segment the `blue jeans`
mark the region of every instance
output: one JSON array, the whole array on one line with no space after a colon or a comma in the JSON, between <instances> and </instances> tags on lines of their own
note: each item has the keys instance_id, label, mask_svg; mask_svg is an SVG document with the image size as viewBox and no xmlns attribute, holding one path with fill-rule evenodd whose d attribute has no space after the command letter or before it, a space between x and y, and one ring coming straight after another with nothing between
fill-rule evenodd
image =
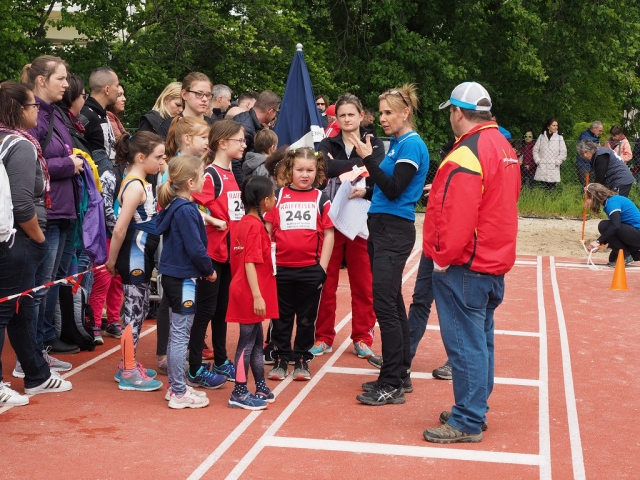
<instances>
[{"instance_id":1,"label":"blue jeans","mask_svg":"<svg viewBox=\"0 0 640 480\"><path fill-rule=\"evenodd\" d=\"M35 275L35 286L39 286L54 280L54 272L57 272L65 245L67 232L70 231L70 222L62 222L62 224L55 222L48 223L46 229L45 236L48 246L45 254L37 268ZM53 322L53 316L49 317L49 322L45 318L46 299L49 289L45 288L34 293L32 307L28 313L29 322L36 342L40 349L44 351L44 342L50 342L56 339L55 328Z\"/></svg>"},{"instance_id":2,"label":"blue jeans","mask_svg":"<svg viewBox=\"0 0 640 480\"><path fill-rule=\"evenodd\" d=\"M2 353L6 331L13 349L25 372L25 379L24 384L26 388L31 388L41 384L49 378L50 374L49 367L35 341L35 337L28 318L28 313L32 307L33 299L29 296L19 297L19 307L16 312L16 299L0 303L0 359ZM37 244L29 238L21 228L17 229L12 249L7 242L0 243L0 298L23 292L35 286L35 272L47 250L46 241L41 244ZM2 365L0 360L0 382L2 380Z\"/></svg>"},{"instance_id":3,"label":"blue jeans","mask_svg":"<svg viewBox=\"0 0 640 480\"><path fill-rule=\"evenodd\" d=\"M485 415L488 410L488 398L492 392L494 379L494 312L503 300L504 292L504 275L481 274L459 266L451 266L444 272L434 271L432 278L437 311L440 321L441 334L447 354L452 365L452 375L455 403L448 424L465 433L481 433L481 423L486 421Z\"/></svg>"},{"instance_id":4,"label":"blue jeans","mask_svg":"<svg viewBox=\"0 0 640 480\"><path fill-rule=\"evenodd\" d=\"M67 277L71 265L74 253L73 238L75 227L75 222L71 221L69 227L60 231L60 240L53 272L53 280L58 280ZM51 286L47 295L44 316L44 327L46 332L50 324L54 328L54 332L56 327L54 319L56 308L59 302L59 285ZM47 337L45 333L44 340L54 340L53 336ZM59 333L61 326L58 318L57 330Z\"/></svg>"},{"instance_id":5,"label":"blue jeans","mask_svg":"<svg viewBox=\"0 0 640 480\"><path fill-rule=\"evenodd\" d=\"M434 298L432 286L433 260L425 257L423 253L420 259L413 295L412 303L409 309L408 320L410 335L410 359L412 361L416 354L418 346L424 335Z\"/></svg>"}]
</instances>

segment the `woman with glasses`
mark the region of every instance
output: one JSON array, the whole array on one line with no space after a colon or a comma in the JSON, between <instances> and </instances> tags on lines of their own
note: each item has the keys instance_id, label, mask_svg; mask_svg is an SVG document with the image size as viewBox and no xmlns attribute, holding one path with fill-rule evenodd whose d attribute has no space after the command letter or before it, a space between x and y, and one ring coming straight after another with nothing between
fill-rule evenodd
<instances>
[{"instance_id":1,"label":"woman with glasses","mask_svg":"<svg viewBox=\"0 0 640 480\"><path fill-rule=\"evenodd\" d=\"M598 225L600 236L588 245L590 250L597 251L601 245L607 245L611 250L608 266L615 267L618 254L621 249L624 253L625 264L630 264L640 259L640 211L636 205L626 197L622 196L598 183L590 183L584 189L587 197L586 205L593 213L599 214L602 207L608 219L601 221Z\"/></svg>"},{"instance_id":2,"label":"woman with glasses","mask_svg":"<svg viewBox=\"0 0 640 480\"><path fill-rule=\"evenodd\" d=\"M32 92L26 86L13 82L2 82L0 86L0 157L6 171L10 188L15 232L8 238L0 238L0 298L23 292L35 287L35 273L38 265L47 253L47 244L44 232L46 225L50 177L46 161L42 155L39 142L24 130L36 128L38 121L38 104ZM22 296L18 304L16 299L0 303L0 358L2 352L6 330L11 344L21 365L20 372L14 371L14 376L24 378L25 394L68 391L72 388L71 383L61 379L55 371L57 367L52 365L51 372L42 350L35 341L35 326L29 320L29 311L32 307L33 300L32 296ZM20 406L29 404L29 398L9 388L10 384L3 381L0 364L0 406Z\"/></svg>"},{"instance_id":3,"label":"woman with glasses","mask_svg":"<svg viewBox=\"0 0 640 480\"><path fill-rule=\"evenodd\" d=\"M567 157L566 145L562 136L558 134L558 121L554 118L550 118L546 123L543 131L538 138L533 149L533 158L537 167L534 178L538 185L548 190L554 189L561 180L560 166Z\"/></svg>"},{"instance_id":4,"label":"woman with glasses","mask_svg":"<svg viewBox=\"0 0 640 480\"><path fill-rule=\"evenodd\" d=\"M191 72L183 79L181 93L184 108L180 115L187 117L191 116L203 119L211 124L211 119L205 115L208 110L210 101L213 97L212 90L213 86L209 78L205 74L198 72ZM158 132L165 140L173 118L171 117L163 121Z\"/></svg>"},{"instance_id":5,"label":"woman with glasses","mask_svg":"<svg viewBox=\"0 0 640 480\"><path fill-rule=\"evenodd\" d=\"M123 85L119 83L117 89L117 96L116 103L112 105L109 105L105 108L107 116L113 130L116 142L125 131L125 129L122 123L121 119L124 113L126 101Z\"/></svg>"},{"instance_id":6,"label":"woman with glasses","mask_svg":"<svg viewBox=\"0 0 640 480\"><path fill-rule=\"evenodd\" d=\"M532 186L533 181L537 168L533 155L533 150L536 143L533 137L533 130L527 130L523 136L524 142L521 147L520 153L522 185Z\"/></svg>"},{"instance_id":7,"label":"woman with glasses","mask_svg":"<svg viewBox=\"0 0 640 480\"><path fill-rule=\"evenodd\" d=\"M46 235L48 250L36 273L36 284L41 285L66 276L70 266L73 249L71 241L66 241L73 235L74 223L77 217L75 198L74 177L83 170L84 162L82 156L72 154L73 140L67 129L62 112L53 105L61 100L69 86L67 79L67 63L58 57L46 55L37 58L22 69L21 82L33 90L35 97L35 101L40 103L37 126L31 128L27 131L40 143L43 155L46 160L51 179L50 194L51 207L47 211ZM61 342L56 336L56 330L54 326L54 314L58 298L58 286L47 289L38 290L34 295L34 313L32 320L38 324L37 340L38 346L43 350L47 347L53 353L76 353L79 347ZM65 362L59 362L69 369L71 365Z\"/></svg>"},{"instance_id":8,"label":"woman with glasses","mask_svg":"<svg viewBox=\"0 0 640 480\"><path fill-rule=\"evenodd\" d=\"M326 115L326 109L328 108L329 104L327 97L323 95L317 95L315 99L316 105L319 110L321 114L323 125L323 130L327 128L329 124L329 121Z\"/></svg>"},{"instance_id":9,"label":"woman with glasses","mask_svg":"<svg viewBox=\"0 0 640 480\"><path fill-rule=\"evenodd\" d=\"M410 389L410 339L407 315L401 288L403 271L416 240L415 221L415 207L422 194L429 165L429 155L426 145L415 130L414 116L418 106L417 90L414 84L406 84L401 88L390 90L379 96L380 123L386 135L391 137L388 153L379 165L375 161L374 149L369 135L363 141L357 132L352 132L348 138L363 161L374 184L368 216L368 250L372 268L373 284L373 307L380 327L383 363L377 381L363 384L364 393L355 397L361 402L368 405L400 404L405 402L404 391ZM366 197L368 190L363 188L354 190L352 197Z\"/></svg>"},{"instance_id":10,"label":"woman with glasses","mask_svg":"<svg viewBox=\"0 0 640 480\"><path fill-rule=\"evenodd\" d=\"M168 118L172 118L182 113L183 109L183 102L181 96L181 88L182 86L180 82L170 82L161 93L158 97L152 109L148 112L140 117L139 131L150 131L154 133L158 133L162 122Z\"/></svg>"}]
</instances>

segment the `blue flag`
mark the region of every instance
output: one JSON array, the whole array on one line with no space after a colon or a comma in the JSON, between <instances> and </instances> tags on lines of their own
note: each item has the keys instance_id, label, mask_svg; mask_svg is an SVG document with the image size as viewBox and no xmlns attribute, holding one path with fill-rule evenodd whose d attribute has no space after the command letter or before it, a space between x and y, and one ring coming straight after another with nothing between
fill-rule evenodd
<instances>
[{"instance_id":1,"label":"blue flag","mask_svg":"<svg viewBox=\"0 0 640 480\"><path fill-rule=\"evenodd\" d=\"M314 147L314 143L320 142L324 137L321 115L315 103L311 82L302 51L302 45L298 43L297 48L289 73L281 106L274 132L278 135L279 146L288 144L291 148L306 147Z\"/></svg>"}]
</instances>

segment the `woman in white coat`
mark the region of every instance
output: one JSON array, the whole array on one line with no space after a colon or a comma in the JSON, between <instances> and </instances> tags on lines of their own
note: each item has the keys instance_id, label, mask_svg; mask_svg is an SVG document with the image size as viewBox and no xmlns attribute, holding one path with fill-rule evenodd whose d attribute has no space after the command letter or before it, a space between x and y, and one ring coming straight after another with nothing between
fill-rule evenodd
<instances>
[{"instance_id":1,"label":"woman in white coat","mask_svg":"<svg viewBox=\"0 0 640 480\"><path fill-rule=\"evenodd\" d=\"M560 166L567 157L566 145L562 136L558 134L558 122L554 117L546 122L545 128L539 137L533 149L533 155L534 161L538 166L535 174L534 179L541 186L547 189L551 189L555 188L556 184L561 181Z\"/></svg>"}]
</instances>

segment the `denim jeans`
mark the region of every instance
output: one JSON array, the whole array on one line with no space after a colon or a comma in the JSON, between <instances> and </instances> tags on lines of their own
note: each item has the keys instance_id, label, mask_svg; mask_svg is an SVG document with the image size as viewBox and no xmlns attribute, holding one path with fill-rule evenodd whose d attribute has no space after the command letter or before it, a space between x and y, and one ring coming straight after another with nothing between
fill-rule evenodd
<instances>
[{"instance_id":1,"label":"denim jeans","mask_svg":"<svg viewBox=\"0 0 640 480\"><path fill-rule=\"evenodd\" d=\"M393 215L383 214L369 215L368 224L369 232L368 247L373 279L373 305L380 328L383 363L379 376L379 382L397 387L401 386L401 379L410 367L409 329L406 310L402 293L402 277L404 268L415 242L416 233L414 222Z\"/></svg>"},{"instance_id":2,"label":"denim jeans","mask_svg":"<svg viewBox=\"0 0 640 480\"><path fill-rule=\"evenodd\" d=\"M48 379L50 375L49 366L43 357L41 349L37 346L29 320L28 313L32 307L33 299L29 295L16 299L0 303L0 359L3 349L6 330L11 344L25 372L25 379L24 384L26 388L31 388L41 384ZM18 227L12 249L7 242L0 243L0 298L25 291L35 286L35 273L38 266L47 251L46 241L40 244L34 242ZM0 381L2 381L2 365L0 360ZM18 300L19 307L16 312L16 305Z\"/></svg>"},{"instance_id":3,"label":"denim jeans","mask_svg":"<svg viewBox=\"0 0 640 480\"><path fill-rule=\"evenodd\" d=\"M410 337L410 358L412 362L416 354L418 346L424 335L434 298L432 286L433 260L425 257L423 253L420 259L413 295L412 303L409 309L408 318Z\"/></svg>"},{"instance_id":4,"label":"denim jeans","mask_svg":"<svg viewBox=\"0 0 640 480\"><path fill-rule=\"evenodd\" d=\"M46 229L45 236L48 246L45 254L37 268L35 275L35 286L39 286L54 280L54 272L57 272L62 254L66 241L67 232L71 231L70 222L64 221L60 222L48 222ZM53 321L53 317L49 317L49 322L45 318L46 299L49 289L45 288L34 293L32 307L28 313L29 322L33 332L35 340L40 349L44 350L44 342L48 342L53 341L56 337Z\"/></svg>"},{"instance_id":5,"label":"denim jeans","mask_svg":"<svg viewBox=\"0 0 640 480\"><path fill-rule=\"evenodd\" d=\"M73 238L75 227L75 222L71 221L69 227L61 231L56 260L54 267L52 279L57 280L67 277L75 251L73 245ZM43 322L45 334L43 337L45 341L54 339L53 335L47 336L46 333L49 325L53 326L58 333L61 328L61 317L58 317L54 322L56 309L59 303L59 285L50 286L47 296Z\"/></svg>"},{"instance_id":6,"label":"denim jeans","mask_svg":"<svg viewBox=\"0 0 640 480\"><path fill-rule=\"evenodd\" d=\"M504 292L504 275L481 274L459 266L451 266L444 272L433 271L433 289L443 342L452 367L452 375L455 403L448 424L465 433L481 433L481 423L486 421L485 415L488 410L488 398L492 392L494 379L494 312L503 300Z\"/></svg>"}]
</instances>

